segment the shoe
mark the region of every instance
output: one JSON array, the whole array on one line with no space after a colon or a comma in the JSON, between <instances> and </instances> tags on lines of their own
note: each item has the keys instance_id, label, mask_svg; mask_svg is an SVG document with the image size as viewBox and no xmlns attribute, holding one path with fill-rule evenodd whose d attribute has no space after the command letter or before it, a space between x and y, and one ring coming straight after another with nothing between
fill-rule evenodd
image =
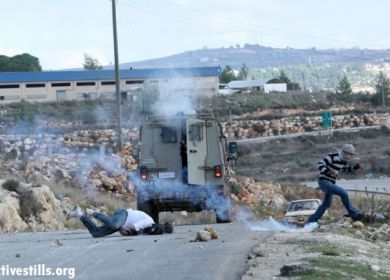
<instances>
[{"instance_id":1,"label":"shoe","mask_svg":"<svg viewBox=\"0 0 390 280\"><path fill-rule=\"evenodd\" d=\"M318 228L319 226L318 222L309 222L311 223L307 223L304 225L304 229L310 231L312 231Z\"/></svg>"},{"instance_id":2,"label":"shoe","mask_svg":"<svg viewBox=\"0 0 390 280\"><path fill-rule=\"evenodd\" d=\"M354 217L351 219L354 221L362 221L365 217L366 216L361 213L359 213Z\"/></svg>"},{"instance_id":3,"label":"shoe","mask_svg":"<svg viewBox=\"0 0 390 280\"><path fill-rule=\"evenodd\" d=\"M80 208L78 207L74 208L67 216L67 219L71 219L74 218L78 219L82 217L84 214Z\"/></svg>"},{"instance_id":4,"label":"shoe","mask_svg":"<svg viewBox=\"0 0 390 280\"><path fill-rule=\"evenodd\" d=\"M169 222L165 222L164 225L164 233L172 234L171 233L173 232L174 228L173 223Z\"/></svg>"},{"instance_id":5,"label":"shoe","mask_svg":"<svg viewBox=\"0 0 390 280\"><path fill-rule=\"evenodd\" d=\"M376 212L372 215L372 219L375 221L377 221L381 222L385 221L385 217L382 213L378 213Z\"/></svg>"}]
</instances>

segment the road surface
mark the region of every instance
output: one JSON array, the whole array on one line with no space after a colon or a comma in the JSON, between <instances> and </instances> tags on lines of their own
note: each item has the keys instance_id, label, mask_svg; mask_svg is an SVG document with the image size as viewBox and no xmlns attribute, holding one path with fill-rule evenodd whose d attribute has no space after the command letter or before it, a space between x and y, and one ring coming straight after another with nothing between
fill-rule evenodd
<instances>
[{"instance_id":1,"label":"road surface","mask_svg":"<svg viewBox=\"0 0 390 280\"><path fill-rule=\"evenodd\" d=\"M2 234L0 239L0 273L11 273L10 269L21 268L24 274L29 268L33 274L41 273L49 268L53 273L64 274L61 276L27 277L27 275L2 277L4 279L127 279L145 280L200 279L205 280L228 279L241 279L241 276L246 269L247 256L253 246L264 240L272 233L268 232L251 231L242 224L237 223L211 225L219 232L220 239L203 242L189 242L195 239L197 231L202 230L205 225L175 226L175 233L153 236L145 236L123 237L118 234L98 239L92 238L86 230L75 230L46 232ZM3 272L1 266L4 266Z\"/></svg>"}]
</instances>

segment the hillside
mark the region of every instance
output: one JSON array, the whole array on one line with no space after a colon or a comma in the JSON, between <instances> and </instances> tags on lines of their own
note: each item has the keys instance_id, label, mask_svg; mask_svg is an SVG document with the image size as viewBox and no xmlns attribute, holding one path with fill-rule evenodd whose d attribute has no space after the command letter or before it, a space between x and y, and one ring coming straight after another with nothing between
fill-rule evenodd
<instances>
[{"instance_id":1,"label":"hillside","mask_svg":"<svg viewBox=\"0 0 390 280\"><path fill-rule=\"evenodd\" d=\"M278 76L282 69L293 82L300 84L301 88L308 90L334 90L341 79L346 74L354 91L372 92L378 72L383 70L388 76L390 72L390 49L377 50L353 48L347 49L312 49L274 48L257 45L246 44L242 47L237 47L194 50L170 56L147 60L120 64L122 68L147 68L170 67L191 67L220 65L223 69L227 64L238 70L244 63L250 68L248 79L269 79ZM114 66L106 66L111 69Z\"/></svg>"},{"instance_id":2,"label":"hillside","mask_svg":"<svg viewBox=\"0 0 390 280\"><path fill-rule=\"evenodd\" d=\"M239 48L235 47L210 49L205 48L200 50L189 51L171 56L141 61L126 63L121 65L126 68L133 67L133 68L176 67L203 66L219 65L223 66L228 65L238 68L244 63L250 68L282 67L296 65L313 65L336 64L367 63L371 63L390 59L390 49L382 50L358 49L359 48L343 49L320 49L312 48L308 49L278 48L267 47L256 44L247 44Z\"/></svg>"}]
</instances>

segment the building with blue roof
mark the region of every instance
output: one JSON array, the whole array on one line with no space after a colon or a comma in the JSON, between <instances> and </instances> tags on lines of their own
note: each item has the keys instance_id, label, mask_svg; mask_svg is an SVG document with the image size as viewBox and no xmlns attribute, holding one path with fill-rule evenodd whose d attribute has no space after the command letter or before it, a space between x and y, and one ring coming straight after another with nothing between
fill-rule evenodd
<instances>
[{"instance_id":1,"label":"building with blue roof","mask_svg":"<svg viewBox=\"0 0 390 280\"><path fill-rule=\"evenodd\" d=\"M54 71L32 72L0 72L0 100L5 103L17 102L23 100L35 102L57 102L66 100L103 99L115 99L115 74L114 70L83 70L81 71ZM181 95L196 94L215 95L218 91L218 77L221 71L220 67L197 67L193 68L166 68L144 69L127 69L120 70L120 86L121 92L129 94L137 94L148 88L154 87L164 94L177 94Z\"/></svg>"}]
</instances>

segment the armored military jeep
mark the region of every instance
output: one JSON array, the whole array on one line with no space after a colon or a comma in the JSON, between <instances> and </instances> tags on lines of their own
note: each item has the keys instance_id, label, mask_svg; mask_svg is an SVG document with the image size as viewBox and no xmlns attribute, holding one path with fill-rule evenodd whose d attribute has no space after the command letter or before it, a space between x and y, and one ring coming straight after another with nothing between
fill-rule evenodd
<instances>
[{"instance_id":1,"label":"armored military jeep","mask_svg":"<svg viewBox=\"0 0 390 280\"><path fill-rule=\"evenodd\" d=\"M229 151L226 150L227 142L222 133L222 128L219 122L210 115L186 115L180 114L172 117L150 117L142 125L140 131L139 172L139 179L136 184L138 209L148 213L157 223L159 219L159 213L163 211L180 211L185 210L190 212L206 210L215 210L217 222L231 222L229 191L226 179L229 161L234 162L237 158L237 144L233 142L229 143Z\"/></svg>"}]
</instances>

